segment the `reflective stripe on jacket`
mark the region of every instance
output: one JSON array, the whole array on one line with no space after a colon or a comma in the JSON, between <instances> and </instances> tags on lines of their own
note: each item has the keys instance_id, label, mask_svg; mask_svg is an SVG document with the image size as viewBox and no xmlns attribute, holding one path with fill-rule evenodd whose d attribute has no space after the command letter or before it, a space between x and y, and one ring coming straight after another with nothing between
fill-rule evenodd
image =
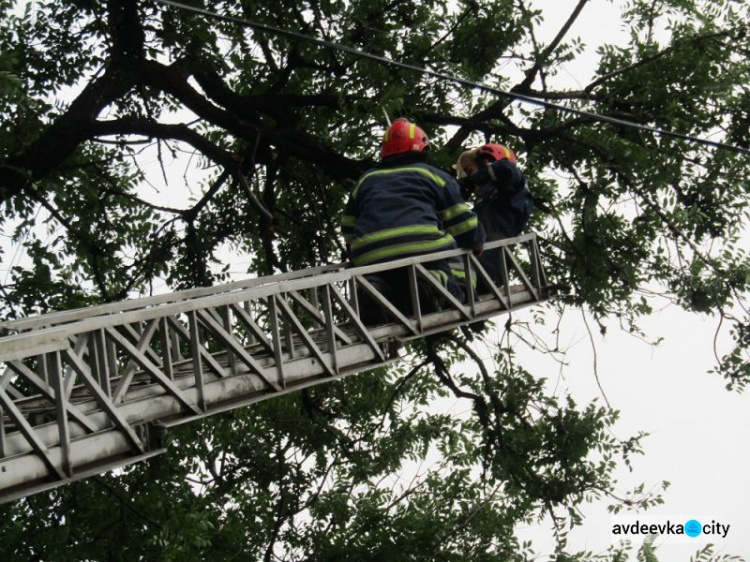
<instances>
[{"instance_id":1,"label":"reflective stripe on jacket","mask_svg":"<svg viewBox=\"0 0 750 562\"><path fill-rule=\"evenodd\" d=\"M407 154L385 159L377 168L367 172L362 176L352 192L342 218L342 230L353 263L359 266L452 249L458 247L477 248L484 243L484 233L476 215L460 196L458 185L449 175L421 161L422 154Z\"/></svg>"}]
</instances>

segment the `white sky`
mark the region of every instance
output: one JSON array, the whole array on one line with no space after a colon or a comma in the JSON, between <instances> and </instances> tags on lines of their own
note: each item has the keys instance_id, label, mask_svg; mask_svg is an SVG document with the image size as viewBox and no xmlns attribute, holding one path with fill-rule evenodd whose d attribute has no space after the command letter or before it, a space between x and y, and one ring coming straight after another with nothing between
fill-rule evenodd
<instances>
[{"instance_id":1,"label":"white sky","mask_svg":"<svg viewBox=\"0 0 750 562\"><path fill-rule=\"evenodd\" d=\"M687 538L670 542L657 540L659 562L686 560L709 541L716 546L715 552L750 556L750 426L750 400L748 396L726 391L721 377L706 372L714 366L713 340L718 320L670 308L647 319L642 325L651 337L664 336L665 342L655 349L611 326L605 339L594 328L600 381L613 407L621 411L621 419L616 427L616 435L626 437L642 430L651 434L643 442L646 456L635 457L635 471L632 475L622 466L619 472L622 492L643 481L648 488L668 479L672 486L664 493L665 504L648 511L648 521L671 518L673 522L683 522L693 518L705 523L715 520L732 526L726 539ZM591 0L567 37L580 36L588 47L587 54L574 64L570 63L554 82L572 88L584 86L590 77L590 66L597 43L625 37L620 28L619 10L624 1ZM592 348L582 322L571 314L562 329L569 341L578 341L569 354L564 382L578 402L600 395L594 378ZM584 525L572 533L571 543L575 548L603 552L611 543L611 518L603 501L584 510L587 517ZM577 4L577 0L534 0L533 4L545 10L545 39L550 41ZM556 367L537 353L519 348L520 359L535 372L547 372L550 379L557 380ZM530 527L520 532L519 536L539 538L545 535Z\"/></svg>"}]
</instances>

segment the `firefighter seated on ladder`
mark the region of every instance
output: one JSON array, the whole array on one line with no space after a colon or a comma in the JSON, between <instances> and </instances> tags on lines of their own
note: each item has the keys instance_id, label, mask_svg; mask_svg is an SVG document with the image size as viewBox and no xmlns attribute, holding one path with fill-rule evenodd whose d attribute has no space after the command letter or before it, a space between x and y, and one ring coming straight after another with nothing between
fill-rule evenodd
<instances>
[{"instance_id":1,"label":"firefighter seated on ladder","mask_svg":"<svg viewBox=\"0 0 750 562\"><path fill-rule=\"evenodd\" d=\"M461 154L455 167L462 194L467 199L474 193L476 198L474 209L487 234L488 242L518 236L526 226L533 210L533 199L527 187L526 180L517 165L517 160L513 151L502 145L489 143ZM479 258L480 263L498 287L503 284L501 272L501 256L500 249L494 249L483 253ZM491 291L480 277L476 288L480 295ZM454 268L462 268L461 264L454 264Z\"/></svg>"},{"instance_id":2,"label":"firefighter seated on ladder","mask_svg":"<svg viewBox=\"0 0 750 562\"><path fill-rule=\"evenodd\" d=\"M426 163L429 140L422 129L405 119L397 119L387 130L383 139L380 163L361 177L351 193L342 218L342 229L350 259L355 266L363 266L458 248L469 248L478 254L482 251L485 235L476 215L461 197L459 185L450 175ZM365 276L379 290L403 313L411 315L411 304L407 268ZM423 264L458 301L464 301L463 285L452 275L447 259ZM369 326L388 322L388 314L370 298L362 293L360 305L362 319ZM420 300L422 312L434 312L440 305L427 284L419 283Z\"/></svg>"}]
</instances>

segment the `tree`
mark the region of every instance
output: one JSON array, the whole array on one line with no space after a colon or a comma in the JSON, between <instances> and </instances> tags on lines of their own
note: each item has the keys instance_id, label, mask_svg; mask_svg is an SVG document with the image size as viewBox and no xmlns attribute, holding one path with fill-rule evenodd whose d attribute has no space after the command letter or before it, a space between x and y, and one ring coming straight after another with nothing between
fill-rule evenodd
<instances>
[{"instance_id":1,"label":"tree","mask_svg":"<svg viewBox=\"0 0 750 562\"><path fill-rule=\"evenodd\" d=\"M215 267L229 251L252 259L248 271L265 274L338 261L342 254L337 222L351 183L374 162L383 113L411 116L437 140L436 163L447 167L464 146L502 138L519 153L538 202L533 226L543 238L550 276L573 289L553 306L586 308L604 326L612 319L635 333L655 293L692 312L718 314L737 344L716 366L731 388L743 389L749 379L750 317L745 306L750 280L750 262L740 241L747 214L748 156L550 110L542 111L406 70L158 3L128 0L41 2L15 9L11 0L0 0L5 17L0 24L0 190L3 226L28 257L28 264L13 262L2 289L4 316L11 317L120 299L147 291L161 278L172 289L222 282L229 273ZM547 513L558 523L559 552L565 551L566 525L580 522L576 507L593 495L610 493L613 464L639 451L639 436L620 442L608 434L617 412L548 395L540 378L522 369L509 346L499 351L491 374L464 340L453 337L415 345L406 364L260 405L175 433L170 456L4 506L1 547L18 559L63 559L73 547L79 559L299 559L523 559L529 547L513 537L514 526ZM577 92L555 86L561 67L581 53L581 42L567 34L588 3L581 0L549 45L536 41L541 12L521 0L423 1L342 1L223 2L207 0L200 5L211 11L276 26L460 77L638 123L750 147L748 8L729 1L631 1L621 15L631 34L627 44L602 46L595 78ZM448 393L466 401L472 413L459 417L436 413L429 405ZM184 204L155 203L147 184L159 174ZM173 163L188 160L201 170L175 176ZM623 501L647 505L659 499L639 495ZM425 458L438 458L428 471L418 469ZM415 474L412 482L400 483L394 474Z\"/></svg>"}]
</instances>

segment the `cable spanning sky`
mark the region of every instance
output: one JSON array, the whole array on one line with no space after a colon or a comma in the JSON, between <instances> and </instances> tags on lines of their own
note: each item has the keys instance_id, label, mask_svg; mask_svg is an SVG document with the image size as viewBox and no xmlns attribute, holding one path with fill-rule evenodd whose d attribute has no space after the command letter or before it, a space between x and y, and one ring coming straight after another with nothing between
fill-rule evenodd
<instances>
[{"instance_id":1,"label":"cable spanning sky","mask_svg":"<svg viewBox=\"0 0 750 562\"><path fill-rule=\"evenodd\" d=\"M587 118L592 120L630 128L659 135L672 137L722 150L743 154L750 155L750 149L645 125L622 119L557 104L531 96L500 89L476 82L438 72L422 67L397 61L361 50L287 30L237 17L220 14L171 0L153 0L158 3L219 20L231 22L262 32L295 39L323 47L329 48L379 62L383 64L416 72L438 79L452 82L462 86L527 104Z\"/></svg>"}]
</instances>

